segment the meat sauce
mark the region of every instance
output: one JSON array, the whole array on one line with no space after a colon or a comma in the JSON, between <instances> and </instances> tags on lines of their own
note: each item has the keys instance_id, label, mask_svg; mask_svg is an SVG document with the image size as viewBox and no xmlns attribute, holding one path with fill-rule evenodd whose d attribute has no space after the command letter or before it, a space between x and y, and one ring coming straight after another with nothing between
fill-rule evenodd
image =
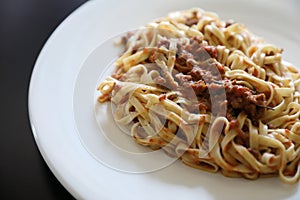
<instances>
[{"instance_id":1,"label":"meat sauce","mask_svg":"<svg viewBox=\"0 0 300 200\"><path fill-rule=\"evenodd\" d=\"M243 85L238 84L236 80L230 80L225 75L225 69L223 65L216 61L218 54L215 46L202 45L204 44L196 37L191 40L190 44L186 44L178 42L177 45L177 50L175 64L173 74L178 85L178 89L186 96L190 95L190 88L193 89L194 96L197 96L198 101L199 102L188 108L189 111L195 113L203 109L211 112L215 115L225 114L229 121L235 119L240 112L244 111L253 122L255 124L257 124L259 119L264 115L266 108L266 95L263 93L256 93L258 92ZM158 45L158 47L164 46L168 48L170 42L167 40L163 40ZM150 60L154 63L154 58Z\"/></svg>"}]
</instances>

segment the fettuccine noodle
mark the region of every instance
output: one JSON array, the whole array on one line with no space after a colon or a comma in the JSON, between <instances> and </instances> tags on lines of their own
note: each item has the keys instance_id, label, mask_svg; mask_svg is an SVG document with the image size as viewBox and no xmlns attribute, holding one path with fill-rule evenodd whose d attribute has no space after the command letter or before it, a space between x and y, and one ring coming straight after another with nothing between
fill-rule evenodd
<instances>
[{"instance_id":1,"label":"fettuccine noodle","mask_svg":"<svg viewBox=\"0 0 300 200\"><path fill-rule=\"evenodd\" d=\"M211 172L221 171L225 176L234 177L244 177L248 179L255 179L261 176L278 175L283 182L290 183L295 183L299 181L300 173L300 119L300 97L299 93L300 75L294 66L282 59L282 49L274 45L266 43L263 39L251 33L244 25L231 21L221 21L216 14L199 9L193 9L171 13L166 17L155 20L136 32L129 33L122 38L121 44L125 46L125 51L115 63L116 71L112 76L100 83L98 89L101 93L98 102L111 101L116 107L114 115L116 122L130 127L131 135L136 142L154 149L163 149L169 156L177 156L186 164L192 167Z\"/></svg>"}]
</instances>

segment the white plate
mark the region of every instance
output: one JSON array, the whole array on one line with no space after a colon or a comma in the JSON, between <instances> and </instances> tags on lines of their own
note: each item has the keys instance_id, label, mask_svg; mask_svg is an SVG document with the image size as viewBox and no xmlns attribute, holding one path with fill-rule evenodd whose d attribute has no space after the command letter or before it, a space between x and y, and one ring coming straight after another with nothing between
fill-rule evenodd
<instances>
[{"instance_id":1,"label":"white plate","mask_svg":"<svg viewBox=\"0 0 300 200\"><path fill-rule=\"evenodd\" d=\"M86 3L69 16L55 31L45 45L35 65L31 80L29 92L29 113L34 136L38 146L47 164L62 184L78 199L206 199L300 199L300 184L287 185L280 182L279 178L258 179L254 181L226 178L219 174L213 174L193 169L184 165L179 161L164 168L150 173L126 173L119 170L131 172L142 169L149 171L129 158L124 157L116 152L110 139L119 140L115 138L107 138L107 133L117 131L116 127L108 122L111 117L109 112L102 110L103 114L100 118L96 118L94 114L95 88L104 69L112 60L114 51L107 46L107 50L103 52L103 45L110 45L106 40L122 32L139 27L155 18L163 16L172 11L186 9L193 7L200 7L206 10L217 12L222 19L234 19L247 25L251 31L263 37L268 41L284 48L284 58L300 67L299 59L300 41L299 33L300 5L298 0L259 0L250 1L194 0L179 1L173 0L163 0L140 1L136 0L110 1L94 0ZM135 151L141 147L133 143L131 151ZM118 169L120 163L125 164ZM102 124L99 129L97 122Z\"/></svg>"}]
</instances>

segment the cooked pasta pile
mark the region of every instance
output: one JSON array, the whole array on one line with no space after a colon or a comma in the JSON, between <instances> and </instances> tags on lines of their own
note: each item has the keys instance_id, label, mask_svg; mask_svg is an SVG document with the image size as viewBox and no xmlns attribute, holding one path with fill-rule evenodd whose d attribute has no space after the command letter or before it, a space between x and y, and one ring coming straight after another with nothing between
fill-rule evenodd
<instances>
[{"instance_id":1,"label":"cooked pasta pile","mask_svg":"<svg viewBox=\"0 0 300 200\"><path fill-rule=\"evenodd\" d=\"M131 135L136 142L154 149L163 149L169 156L177 156L186 164L192 167L211 172L221 171L225 176L234 177L244 177L248 179L255 179L261 176L278 175L283 182L290 183L295 183L299 181L300 173L299 165L300 155L300 113L299 94L300 75L293 65L282 59L282 49L265 41L248 31L244 25L231 21L221 21L216 14L199 9L193 9L171 13L166 17L153 21L138 31L129 33L121 39L121 44L125 46L125 51L115 63L116 69L112 76L101 82L98 88L100 92L99 102L111 101L116 107L114 118L118 123L130 127Z\"/></svg>"}]
</instances>

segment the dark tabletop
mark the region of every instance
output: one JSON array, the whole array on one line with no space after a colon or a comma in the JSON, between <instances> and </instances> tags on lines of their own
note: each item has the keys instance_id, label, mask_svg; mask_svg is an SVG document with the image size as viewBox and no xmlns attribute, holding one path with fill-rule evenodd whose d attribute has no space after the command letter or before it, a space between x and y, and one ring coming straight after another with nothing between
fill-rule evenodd
<instances>
[{"instance_id":1,"label":"dark tabletop","mask_svg":"<svg viewBox=\"0 0 300 200\"><path fill-rule=\"evenodd\" d=\"M41 49L48 38L58 25L73 11L87 0L0 0L0 102L1 109L0 120L0 159L0 199L72 199L72 196L68 193L51 172L42 157L36 145L32 134L28 117L28 109L27 105L28 89L31 73L36 59Z\"/></svg>"}]
</instances>

